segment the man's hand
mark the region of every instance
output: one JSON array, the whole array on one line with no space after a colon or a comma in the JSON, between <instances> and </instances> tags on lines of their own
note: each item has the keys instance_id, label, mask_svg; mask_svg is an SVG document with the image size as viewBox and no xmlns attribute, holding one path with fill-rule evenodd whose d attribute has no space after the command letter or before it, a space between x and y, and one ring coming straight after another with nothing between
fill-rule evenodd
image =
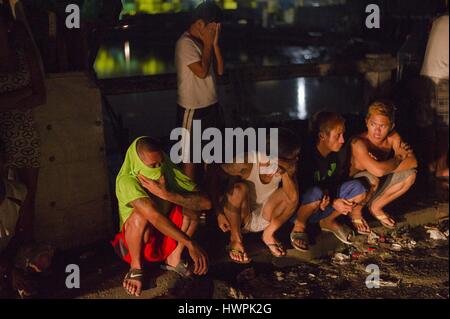
<instances>
[{"instance_id":1,"label":"man's hand","mask_svg":"<svg viewBox=\"0 0 450 319\"><path fill-rule=\"evenodd\" d=\"M188 250L190 256L194 262L194 274L199 275L204 275L207 273L208 269L208 259L206 254L203 249L194 242L191 242L191 244L187 246Z\"/></svg>"},{"instance_id":2,"label":"man's hand","mask_svg":"<svg viewBox=\"0 0 450 319\"><path fill-rule=\"evenodd\" d=\"M216 23L209 23L200 34L200 37L202 41L204 46L212 46L215 40L216 36Z\"/></svg>"},{"instance_id":3,"label":"man's hand","mask_svg":"<svg viewBox=\"0 0 450 319\"><path fill-rule=\"evenodd\" d=\"M221 29L221 25L220 23L216 23L215 37L214 38L213 44L215 47L219 46L219 37Z\"/></svg>"},{"instance_id":4,"label":"man's hand","mask_svg":"<svg viewBox=\"0 0 450 319\"><path fill-rule=\"evenodd\" d=\"M410 145L404 142L401 142L398 152L398 154L402 160L404 160L412 154L413 154L413 151Z\"/></svg>"},{"instance_id":5,"label":"man's hand","mask_svg":"<svg viewBox=\"0 0 450 319\"><path fill-rule=\"evenodd\" d=\"M159 181L155 181L151 180L140 174L139 173L138 178L142 186L154 195L164 200L168 200L168 196L169 192L167 190L165 184L165 180L164 175L160 177Z\"/></svg>"},{"instance_id":6,"label":"man's hand","mask_svg":"<svg viewBox=\"0 0 450 319\"><path fill-rule=\"evenodd\" d=\"M333 202L332 206L338 213L346 215L352 211L355 205L356 204L352 202L345 199L335 199Z\"/></svg>"},{"instance_id":7,"label":"man's hand","mask_svg":"<svg viewBox=\"0 0 450 319\"><path fill-rule=\"evenodd\" d=\"M324 195L320 203L319 207L321 211L325 211L325 210L328 206L330 203L330 197L328 195Z\"/></svg>"},{"instance_id":8,"label":"man's hand","mask_svg":"<svg viewBox=\"0 0 450 319\"><path fill-rule=\"evenodd\" d=\"M231 227L229 222L226 216L222 213L218 213L217 216L217 220L219 228L224 232L227 232L231 230Z\"/></svg>"}]
</instances>

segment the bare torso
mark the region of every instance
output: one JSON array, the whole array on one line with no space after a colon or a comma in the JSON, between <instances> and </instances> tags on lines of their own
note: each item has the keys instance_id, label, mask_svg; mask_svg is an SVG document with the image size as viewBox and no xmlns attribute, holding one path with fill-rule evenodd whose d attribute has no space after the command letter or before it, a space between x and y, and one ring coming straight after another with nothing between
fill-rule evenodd
<instances>
[{"instance_id":1,"label":"bare torso","mask_svg":"<svg viewBox=\"0 0 450 319\"><path fill-rule=\"evenodd\" d=\"M394 153L392 136L394 133L390 134L384 141L376 145L370 141L367 136L367 132L365 132L354 138L363 142L366 146L368 150L371 155L371 157L378 161L384 161L388 160L394 156ZM365 164L360 162L353 156L351 158L350 177L358 173L358 172L366 170Z\"/></svg>"}]
</instances>

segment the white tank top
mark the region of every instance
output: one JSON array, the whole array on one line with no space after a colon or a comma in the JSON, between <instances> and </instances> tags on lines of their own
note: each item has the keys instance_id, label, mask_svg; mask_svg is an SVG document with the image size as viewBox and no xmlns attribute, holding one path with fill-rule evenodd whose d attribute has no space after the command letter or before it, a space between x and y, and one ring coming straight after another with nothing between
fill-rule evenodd
<instances>
[{"instance_id":1,"label":"white tank top","mask_svg":"<svg viewBox=\"0 0 450 319\"><path fill-rule=\"evenodd\" d=\"M273 176L272 180L269 183L265 184L261 181L260 176L260 172L259 157L256 152L251 152L253 153L249 153L249 160L254 159L253 163L251 172L249 176L246 180L249 184L250 192L251 205L255 204L260 205L267 201L270 196L278 189L281 181L281 177L277 175L278 176Z\"/></svg>"}]
</instances>

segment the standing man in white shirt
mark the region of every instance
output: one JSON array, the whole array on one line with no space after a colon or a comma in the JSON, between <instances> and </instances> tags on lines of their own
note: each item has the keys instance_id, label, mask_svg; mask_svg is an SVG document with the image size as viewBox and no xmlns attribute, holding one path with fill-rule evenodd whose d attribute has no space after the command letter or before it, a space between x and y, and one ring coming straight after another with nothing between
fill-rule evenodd
<instances>
[{"instance_id":1,"label":"standing man in white shirt","mask_svg":"<svg viewBox=\"0 0 450 319\"><path fill-rule=\"evenodd\" d=\"M432 157L429 166L430 171L437 177L446 179L448 184L449 169L448 166L448 155L449 113L449 16L448 13L441 16L434 21L430 32L425 55L422 67L421 74L426 84L425 90L426 100L419 106L419 126L432 128L433 132L433 140L428 144L431 148L427 153Z\"/></svg>"},{"instance_id":2,"label":"standing man in white shirt","mask_svg":"<svg viewBox=\"0 0 450 319\"><path fill-rule=\"evenodd\" d=\"M224 69L223 59L219 45L219 36L221 28L222 10L212 1L204 1L193 12L191 23L187 31L182 34L176 44L175 61L177 72L178 89L177 110L177 127L181 127L190 132L189 145L184 144L183 149L184 153L189 150L190 156L190 162L184 161L184 172L195 181L196 169L192 155L193 143L201 143L201 141L193 141L192 137L193 125L193 120L201 120L202 131L210 127L223 128L223 117L218 100L216 84L216 75L222 76Z\"/></svg>"}]
</instances>

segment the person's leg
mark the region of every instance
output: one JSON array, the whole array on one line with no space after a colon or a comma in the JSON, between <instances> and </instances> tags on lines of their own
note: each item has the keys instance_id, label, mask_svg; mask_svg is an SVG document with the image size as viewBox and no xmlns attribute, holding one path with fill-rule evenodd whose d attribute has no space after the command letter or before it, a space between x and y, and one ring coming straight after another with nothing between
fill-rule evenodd
<instances>
[{"instance_id":1,"label":"person's leg","mask_svg":"<svg viewBox=\"0 0 450 319\"><path fill-rule=\"evenodd\" d=\"M449 145L448 135L449 131L448 128L438 129L436 133L437 135L437 150L436 173L436 177L449 177L448 155L448 151Z\"/></svg>"},{"instance_id":2,"label":"person's leg","mask_svg":"<svg viewBox=\"0 0 450 319\"><path fill-rule=\"evenodd\" d=\"M342 226L335 220L339 216L343 215L342 214L334 210L333 210L331 214L326 217L322 219L321 219L319 223L321 228L336 229L337 229ZM351 213L348 213L354 215L351 217L352 219L356 216L360 216L361 220L362 218L361 211L363 206L361 204L364 200L366 196L366 195L365 191L364 193L358 195L350 198L341 197L339 198L344 198L356 204ZM358 230L363 229L361 230L365 230L365 229L364 225L363 227L358 227Z\"/></svg>"},{"instance_id":3,"label":"person's leg","mask_svg":"<svg viewBox=\"0 0 450 319\"><path fill-rule=\"evenodd\" d=\"M127 220L125 224L125 240L128 246L129 253L131 258L130 269L133 270L142 270L143 266L142 257L144 243L148 242L150 234L150 230L151 226L145 218L136 212L133 212ZM142 289L142 282L141 278L137 279L130 278L126 278L123 283L124 287L129 294L139 296Z\"/></svg>"},{"instance_id":4,"label":"person's leg","mask_svg":"<svg viewBox=\"0 0 450 319\"><path fill-rule=\"evenodd\" d=\"M192 211L183 208L183 221L181 229L184 232L190 237L192 237L196 230L198 225L198 214ZM181 261L182 254L185 247L183 244L178 244L176 248L166 260L166 264L173 267L177 267L177 266Z\"/></svg>"},{"instance_id":5,"label":"person's leg","mask_svg":"<svg viewBox=\"0 0 450 319\"><path fill-rule=\"evenodd\" d=\"M263 230L262 238L263 242L268 246L274 256L282 256L286 255L286 252L275 237L275 233L294 213L299 201L291 202L286 194L282 189L277 189L270 197L263 207L262 213L262 217L271 223Z\"/></svg>"},{"instance_id":6,"label":"person's leg","mask_svg":"<svg viewBox=\"0 0 450 319\"><path fill-rule=\"evenodd\" d=\"M390 203L404 194L409 190L414 183L416 178L416 170L410 170L392 174L392 179L382 194L373 199L370 205L369 210L372 214L375 217L388 227L395 227L395 222L383 209L386 205Z\"/></svg>"},{"instance_id":7,"label":"person's leg","mask_svg":"<svg viewBox=\"0 0 450 319\"><path fill-rule=\"evenodd\" d=\"M301 201L302 205L298 208L293 228L292 233L296 233L301 234L305 233L308 221L313 214L319 210L320 203L322 199L323 195L322 190L318 187L312 187L305 192L302 196ZM302 237L306 239L294 239L292 244L305 250L308 249L308 244L306 241L307 236Z\"/></svg>"},{"instance_id":8,"label":"person's leg","mask_svg":"<svg viewBox=\"0 0 450 319\"><path fill-rule=\"evenodd\" d=\"M354 179L345 182L339 187L337 197L344 199L354 204L352 211L348 214L350 218L358 233L362 234L366 234L370 233L370 228L365 220L362 215L362 210L367 198L370 191L371 186L367 183L360 179Z\"/></svg>"},{"instance_id":9,"label":"person's leg","mask_svg":"<svg viewBox=\"0 0 450 319\"><path fill-rule=\"evenodd\" d=\"M230 242L229 246L230 252L230 258L239 262L245 262L249 260L244 248L241 227L244 222L245 225L250 215L249 206L249 193L248 186L244 183L235 183L225 196L224 213L230 224Z\"/></svg>"},{"instance_id":10,"label":"person's leg","mask_svg":"<svg viewBox=\"0 0 450 319\"><path fill-rule=\"evenodd\" d=\"M21 168L17 170L17 174L20 181L26 186L27 190L27 194L25 199L22 204L20 214L19 212L20 217L17 228L19 241L24 243L28 243L33 241L34 237L34 224L35 206L35 202L39 172L39 168Z\"/></svg>"}]
</instances>

